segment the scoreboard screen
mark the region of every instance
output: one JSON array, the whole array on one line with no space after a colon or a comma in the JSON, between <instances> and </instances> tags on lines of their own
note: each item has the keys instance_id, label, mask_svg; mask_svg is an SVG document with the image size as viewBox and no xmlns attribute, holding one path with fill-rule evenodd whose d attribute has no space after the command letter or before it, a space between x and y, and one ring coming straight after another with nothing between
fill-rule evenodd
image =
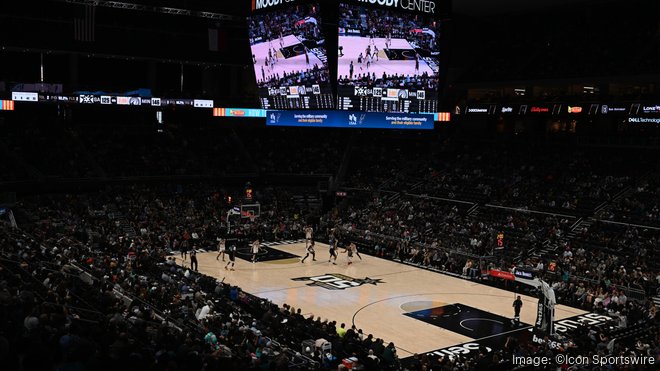
<instances>
[{"instance_id":1,"label":"scoreboard screen","mask_svg":"<svg viewBox=\"0 0 660 371\"><path fill-rule=\"evenodd\" d=\"M339 6L338 33L338 57L337 80L338 109L379 112L428 113L437 111L439 64L440 49L439 45L440 33L440 11L434 1L415 2L409 1L395 1L345 0Z\"/></svg>"},{"instance_id":2,"label":"scoreboard screen","mask_svg":"<svg viewBox=\"0 0 660 371\"><path fill-rule=\"evenodd\" d=\"M248 26L253 65L262 109L330 109L335 107L330 82L327 52L322 28L320 7L318 3L279 2L282 6L269 7L248 17Z\"/></svg>"}]
</instances>

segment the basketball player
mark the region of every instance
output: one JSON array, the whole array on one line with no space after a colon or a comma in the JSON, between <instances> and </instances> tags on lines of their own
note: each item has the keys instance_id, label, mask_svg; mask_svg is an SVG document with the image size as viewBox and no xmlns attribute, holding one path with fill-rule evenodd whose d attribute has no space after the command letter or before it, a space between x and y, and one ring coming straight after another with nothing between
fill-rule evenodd
<instances>
[{"instance_id":1,"label":"basketball player","mask_svg":"<svg viewBox=\"0 0 660 371\"><path fill-rule=\"evenodd\" d=\"M182 243L181 241L180 250L181 257L184 261L186 260L189 249L189 247L188 240L184 239L183 239Z\"/></svg>"},{"instance_id":2,"label":"basketball player","mask_svg":"<svg viewBox=\"0 0 660 371\"><path fill-rule=\"evenodd\" d=\"M514 318L512 322L517 325L521 324L520 323L520 312L523 305L523 303L521 299L521 296L517 296L517 298L513 303L512 307L514 308Z\"/></svg>"},{"instance_id":3,"label":"basketball player","mask_svg":"<svg viewBox=\"0 0 660 371\"><path fill-rule=\"evenodd\" d=\"M233 271L235 270L234 268L236 256L236 246L237 245L233 244L229 247L228 252L228 261L224 268L226 269L224 270L228 270L228 267L231 263L231 269L229 270Z\"/></svg>"},{"instance_id":4,"label":"basketball player","mask_svg":"<svg viewBox=\"0 0 660 371\"><path fill-rule=\"evenodd\" d=\"M195 271L198 271L198 262L196 254L196 246L193 246L192 250L190 252L190 259L191 269Z\"/></svg>"},{"instance_id":5,"label":"basketball player","mask_svg":"<svg viewBox=\"0 0 660 371\"><path fill-rule=\"evenodd\" d=\"M379 61L379 54L378 56L379 50L378 48L375 44L374 46L374 54L376 58L376 61Z\"/></svg>"},{"instance_id":6,"label":"basketball player","mask_svg":"<svg viewBox=\"0 0 660 371\"><path fill-rule=\"evenodd\" d=\"M347 253L348 266L352 264L353 251L353 247L356 246L352 243L346 247L342 253Z\"/></svg>"},{"instance_id":7,"label":"basketball player","mask_svg":"<svg viewBox=\"0 0 660 371\"><path fill-rule=\"evenodd\" d=\"M309 55L306 49L305 48L305 53L306 65L309 66L310 62Z\"/></svg>"},{"instance_id":8,"label":"basketball player","mask_svg":"<svg viewBox=\"0 0 660 371\"><path fill-rule=\"evenodd\" d=\"M280 46L283 47L283 33L284 32L280 31L279 42L280 42Z\"/></svg>"},{"instance_id":9,"label":"basketball player","mask_svg":"<svg viewBox=\"0 0 660 371\"><path fill-rule=\"evenodd\" d=\"M252 242L252 263L256 263L257 259L257 255L259 252L260 248L260 242L257 238L256 240Z\"/></svg>"},{"instance_id":10,"label":"basketball player","mask_svg":"<svg viewBox=\"0 0 660 371\"><path fill-rule=\"evenodd\" d=\"M355 243L351 242L352 243L348 246L351 247L354 254L361 260L363 260L362 259L358 251L357 246Z\"/></svg>"},{"instance_id":11,"label":"basketball player","mask_svg":"<svg viewBox=\"0 0 660 371\"><path fill-rule=\"evenodd\" d=\"M417 54L415 57L415 69L416 73L419 73L419 58Z\"/></svg>"},{"instance_id":12,"label":"basketball player","mask_svg":"<svg viewBox=\"0 0 660 371\"><path fill-rule=\"evenodd\" d=\"M301 261L301 263L304 263L307 258L308 258L311 253L312 257L312 261L316 261L315 257L314 242L313 240L312 240L307 248L307 252L305 256Z\"/></svg>"},{"instance_id":13,"label":"basketball player","mask_svg":"<svg viewBox=\"0 0 660 371\"><path fill-rule=\"evenodd\" d=\"M354 67L353 61L350 62L349 71L349 79L351 80L353 79Z\"/></svg>"},{"instance_id":14,"label":"basketball player","mask_svg":"<svg viewBox=\"0 0 660 371\"><path fill-rule=\"evenodd\" d=\"M218 254L216 258L218 261L221 255L223 263L225 261L225 257L226 241L224 238L219 238L218 243Z\"/></svg>"},{"instance_id":15,"label":"basketball player","mask_svg":"<svg viewBox=\"0 0 660 371\"><path fill-rule=\"evenodd\" d=\"M313 245L313 229L311 226L307 225L304 229L306 241L306 248L308 248L309 244L312 243Z\"/></svg>"},{"instance_id":16,"label":"basketball player","mask_svg":"<svg viewBox=\"0 0 660 371\"><path fill-rule=\"evenodd\" d=\"M337 255L337 238L335 235L335 230L334 228L330 230L329 243L330 241L329 248L329 254L330 254L328 262L332 260L333 265L336 265Z\"/></svg>"}]
</instances>

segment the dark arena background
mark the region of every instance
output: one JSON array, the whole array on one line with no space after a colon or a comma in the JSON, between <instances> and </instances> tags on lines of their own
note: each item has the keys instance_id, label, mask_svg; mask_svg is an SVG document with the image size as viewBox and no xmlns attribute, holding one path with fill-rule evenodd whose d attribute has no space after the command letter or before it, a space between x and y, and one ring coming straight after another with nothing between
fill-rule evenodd
<instances>
[{"instance_id":1,"label":"dark arena background","mask_svg":"<svg viewBox=\"0 0 660 371\"><path fill-rule=\"evenodd\" d=\"M9 371L434 370L656 370L660 361L658 310L660 303L660 76L660 3L649 0L335 0L43 0L3 1L0 18L0 369Z\"/></svg>"}]
</instances>

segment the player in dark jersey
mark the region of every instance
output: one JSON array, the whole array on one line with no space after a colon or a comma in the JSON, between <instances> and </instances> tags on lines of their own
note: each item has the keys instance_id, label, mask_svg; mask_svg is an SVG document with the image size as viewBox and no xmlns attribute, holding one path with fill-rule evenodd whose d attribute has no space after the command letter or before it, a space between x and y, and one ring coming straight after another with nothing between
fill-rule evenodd
<instances>
[{"instance_id":1,"label":"player in dark jersey","mask_svg":"<svg viewBox=\"0 0 660 371\"><path fill-rule=\"evenodd\" d=\"M315 256L314 243L313 239L308 246L307 248L307 252L305 256L301 261L301 263L304 263L307 258L308 258L311 253L312 257L312 261L316 261Z\"/></svg>"},{"instance_id":2,"label":"player in dark jersey","mask_svg":"<svg viewBox=\"0 0 660 371\"><path fill-rule=\"evenodd\" d=\"M228 258L229 258L227 263L224 268L226 269L224 270L228 270L228 267L231 263L231 268L230 270L234 271L235 262L236 256L236 246L237 245L233 244L228 248L227 252Z\"/></svg>"},{"instance_id":3,"label":"player in dark jersey","mask_svg":"<svg viewBox=\"0 0 660 371\"><path fill-rule=\"evenodd\" d=\"M327 259L329 264L332 260L332 264L337 265L337 242L338 234L339 234L335 228L331 228L333 229L330 229L330 233L328 235L328 242L330 242L330 257Z\"/></svg>"},{"instance_id":4,"label":"player in dark jersey","mask_svg":"<svg viewBox=\"0 0 660 371\"><path fill-rule=\"evenodd\" d=\"M336 265L336 261L338 256L337 253L337 239L332 237L330 242L329 249L329 258L328 262L332 261L333 265Z\"/></svg>"},{"instance_id":5,"label":"player in dark jersey","mask_svg":"<svg viewBox=\"0 0 660 371\"><path fill-rule=\"evenodd\" d=\"M348 246L352 248L353 254L357 256L361 261L362 259L362 257L361 257L357 248L357 245L353 242Z\"/></svg>"},{"instance_id":6,"label":"player in dark jersey","mask_svg":"<svg viewBox=\"0 0 660 371\"><path fill-rule=\"evenodd\" d=\"M514 317L512 321L515 325L520 325L520 314L523 303L521 299L521 296L517 296L517 298L513 303L512 307L514 308Z\"/></svg>"},{"instance_id":7,"label":"player in dark jersey","mask_svg":"<svg viewBox=\"0 0 660 371\"><path fill-rule=\"evenodd\" d=\"M192 270L197 271L198 271L198 264L196 248L198 247L194 246L190 252L190 266Z\"/></svg>"},{"instance_id":8,"label":"player in dark jersey","mask_svg":"<svg viewBox=\"0 0 660 371\"><path fill-rule=\"evenodd\" d=\"M181 258L185 261L187 257L189 249L189 245L188 240L184 239L182 240L180 247L180 252Z\"/></svg>"},{"instance_id":9,"label":"player in dark jersey","mask_svg":"<svg viewBox=\"0 0 660 371\"><path fill-rule=\"evenodd\" d=\"M332 262L333 265L336 265L336 261L338 256L337 253L337 249L336 245L330 245L329 250L329 252L330 256L328 262Z\"/></svg>"}]
</instances>

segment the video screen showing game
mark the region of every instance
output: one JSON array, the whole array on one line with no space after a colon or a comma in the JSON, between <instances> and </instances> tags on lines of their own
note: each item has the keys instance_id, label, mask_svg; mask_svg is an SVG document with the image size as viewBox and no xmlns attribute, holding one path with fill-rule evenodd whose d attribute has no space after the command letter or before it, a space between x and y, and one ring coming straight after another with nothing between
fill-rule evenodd
<instances>
[{"instance_id":1,"label":"video screen showing game","mask_svg":"<svg viewBox=\"0 0 660 371\"><path fill-rule=\"evenodd\" d=\"M414 113L437 112L437 94L439 81L440 31L440 21L435 20L433 15L420 13L406 12L392 8L341 3L339 9L338 72L338 109L384 112L409 112Z\"/></svg>"},{"instance_id":2,"label":"video screen showing game","mask_svg":"<svg viewBox=\"0 0 660 371\"><path fill-rule=\"evenodd\" d=\"M321 26L321 16L319 3L300 4L284 8L279 8L247 17L253 65L262 108L267 109L319 109L334 108L334 103L329 76L327 52Z\"/></svg>"}]
</instances>

